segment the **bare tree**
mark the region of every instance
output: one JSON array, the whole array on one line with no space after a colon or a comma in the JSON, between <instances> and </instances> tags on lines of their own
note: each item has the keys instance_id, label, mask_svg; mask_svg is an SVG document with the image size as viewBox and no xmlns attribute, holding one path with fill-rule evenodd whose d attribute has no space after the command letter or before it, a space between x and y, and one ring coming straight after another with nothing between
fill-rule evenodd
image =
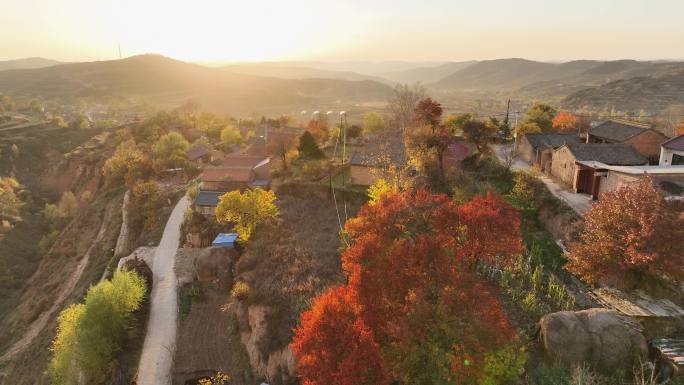
<instances>
[{"instance_id":1,"label":"bare tree","mask_svg":"<svg viewBox=\"0 0 684 385\"><path fill-rule=\"evenodd\" d=\"M393 94L388 101L390 110L393 115L393 122L403 131L413 123L415 112L415 108L418 102L424 98L426 94L426 89L419 83L412 84L414 85L402 84L396 86Z\"/></svg>"}]
</instances>

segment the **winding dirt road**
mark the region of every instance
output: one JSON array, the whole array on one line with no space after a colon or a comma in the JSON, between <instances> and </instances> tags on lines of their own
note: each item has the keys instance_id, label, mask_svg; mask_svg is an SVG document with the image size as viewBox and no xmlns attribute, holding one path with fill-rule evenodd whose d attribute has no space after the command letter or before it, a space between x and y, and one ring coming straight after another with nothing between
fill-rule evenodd
<instances>
[{"instance_id":1,"label":"winding dirt road","mask_svg":"<svg viewBox=\"0 0 684 385\"><path fill-rule=\"evenodd\" d=\"M147 333L144 343L138 370L137 385L169 385L172 381L172 374L177 328L177 281L174 269L175 256L179 246L180 228L184 218L184 214L190 203L188 198L184 197L175 206L165 227L161 241L155 252L152 269L153 275L153 287L151 293L151 310L147 327Z\"/></svg>"}]
</instances>

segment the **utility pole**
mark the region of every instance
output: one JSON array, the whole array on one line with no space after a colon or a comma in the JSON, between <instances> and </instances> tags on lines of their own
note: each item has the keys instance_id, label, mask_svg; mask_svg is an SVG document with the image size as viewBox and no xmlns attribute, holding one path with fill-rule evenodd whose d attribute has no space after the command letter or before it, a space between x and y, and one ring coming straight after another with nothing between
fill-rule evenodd
<instances>
[{"instance_id":1,"label":"utility pole","mask_svg":"<svg viewBox=\"0 0 684 385\"><path fill-rule=\"evenodd\" d=\"M514 136L514 145L513 150L516 151L517 151L518 141L518 118L520 111L518 110L515 111L515 115Z\"/></svg>"},{"instance_id":2,"label":"utility pole","mask_svg":"<svg viewBox=\"0 0 684 385\"><path fill-rule=\"evenodd\" d=\"M118 44L118 48L119 60L123 59L122 58L121 48L120 44Z\"/></svg>"},{"instance_id":3,"label":"utility pole","mask_svg":"<svg viewBox=\"0 0 684 385\"><path fill-rule=\"evenodd\" d=\"M504 124L509 130L510 131L509 121L510 103L510 99L508 99L507 103L507 107L506 114L504 120Z\"/></svg>"}]
</instances>

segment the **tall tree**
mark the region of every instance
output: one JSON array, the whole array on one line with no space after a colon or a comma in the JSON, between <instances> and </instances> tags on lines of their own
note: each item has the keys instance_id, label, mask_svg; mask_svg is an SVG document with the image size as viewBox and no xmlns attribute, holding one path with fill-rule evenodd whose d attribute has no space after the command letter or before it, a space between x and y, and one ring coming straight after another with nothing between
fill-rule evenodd
<instances>
[{"instance_id":1,"label":"tall tree","mask_svg":"<svg viewBox=\"0 0 684 385\"><path fill-rule=\"evenodd\" d=\"M412 85L402 84L396 86L393 94L388 101L390 110L393 116L393 122L399 129L404 130L410 126L414 121L415 108L418 102L425 97L426 89L418 83Z\"/></svg>"},{"instance_id":2,"label":"tall tree","mask_svg":"<svg viewBox=\"0 0 684 385\"><path fill-rule=\"evenodd\" d=\"M443 111L441 104L435 101L430 98L426 98L418 102L414 111L414 116L415 124L419 126L429 126L434 132L441 123L441 119Z\"/></svg>"},{"instance_id":3,"label":"tall tree","mask_svg":"<svg viewBox=\"0 0 684 385\"><path fill-rule=\"evenodd\" d=\"M322 150L318 146L314 137L309 131L305 131L300 137L298 146L299 156L306 159L320 159L325 156Z\"/></svg>"},{"instance_id":4,"label":"tall tree","mask_svg":"<svg viewBox=\"0 0 684 385\"><path fill-rule=\"evenodd\" d=\"M189 146L188 141L180 134L176 132L170 132L159 139L153 146L154 162L157 169L172 168L186 167L188 163L186 152Z\"/></svg>"},{"instance_id":5,"label":"tall tree","mask_svg":"<svg viewBox=\"0 0 684 385\"><path fill-rule=\"evenodd\" d=\"M228 149L234 146L243 144L243 139L239 130L235 126L231 125L226 125L221 131L220 135L221 143L224 149Z\"/></svg>"},{"instance_id":6,"label":"tall tree","mask_svg":"<svg viewBox=\"0 0 684 385\"><path fill-rule=\"evenodd\" d=\"M600 200L584 215L585 225L579 241L572 249L569 259L568 268L588 281L593 283L603 280L618 286L622 286L659 276L666 276L676 279L684 279L684 256L682 245L684 238L684 208L682 202L665 200L663 195L650 177L643 177L639 182L602 195Z\"/></svg>"},{"instance_id":7,"label":"tall tree","mask_svg":"<svg viewBox=\"0 0 684 385\"><path fill-rule=\"evenodd\" d=\"M295 149L298 143L298 138L281 132L271 134L269 140L268 147L269 151L279 158L280 158L283 170L288 170L288 156L296 156L290 154L297 153Z\"/></svg>"},{"instance_id":8,"label":"tall tree","mask_svg":"<svg viewBox=\"0 0 684 385\"><path fill-rule=\"evenodd\" d=\"M467 121L463 125L463 133L465 138L476 146L477 150L481 153L485 151L492 136L495 134L496 128L493 126L481 121L472 119Z\"/></svg>"},{"instance_id":9,"label":"tall tree","mask_svg":"<svg viewBox=\"0 0 684 385\"><path fill-rule=\"evenodd\" d=\"M537 103L527 110L523 123L529 125L536 125L543 132L548 132L552 131L553 125L553 120L558 110L547 104L541 103Z\"/></svg>"},{"instance_id":10,"label":"tall tree","mask_svg":"<svg viewBox=\"0 0 684 385\"><path fill-rule=\"evenodd\" d=\"M349 295L347 311L336 317L346 321L341 326L331 327L333 316L316 318L326 322L302 322L295 339L295 347L302 337L310 348L303 351L295 349L298 358L316 358L303 376L304 383L319 380L318 372L329 372L328 363L347 361L352 349L330 348L331 342L359 341L358 330L370 330L367 348L378 346L382 360L379 366L375 364L373 352L367 362L355 363L362 370L379 367L385 370L390 382L432 384L461 384L484 383L487 354L505 348L512 340L514 333L503 310L486 282L481 279L474 269L470 248L476 246L482 253L477 256L485 263L506 263L506 256L519 252L520 239L519 222L505 223L507 217L501 217L502 224L493 231L503 231L513 244L489 244L492 238L479 233L490 231L485 227L477 227L496 218L490 213L481 214L476 208L513 209L500 200L491 205L477 202L463 210L445 195L434 195L422 190L397 194L385 194L372 204L364 206L357 217L347 223L345 230L351 243L342 256L343 268L348 278L347 289L336 289L322 296L326 302ZM324 380L331 384L340 384L335 376L327 376ZM310 313L317 315L322 311L315 307ZM361 325L354 330L348 325Z\"/></svg>"}]
</instances>

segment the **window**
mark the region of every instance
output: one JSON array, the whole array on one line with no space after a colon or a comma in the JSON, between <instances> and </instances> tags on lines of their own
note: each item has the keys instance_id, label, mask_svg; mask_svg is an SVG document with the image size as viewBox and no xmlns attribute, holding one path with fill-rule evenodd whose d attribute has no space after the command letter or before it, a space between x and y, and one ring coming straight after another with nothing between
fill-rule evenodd
<instances>
[{"instance_id":1,"label":"window","mask_svg":"<svg viewBox=\"0 0 684 385\"><path fill-rule=\"evenodd\" d=\"M671 165L684 165L684 156L677 154L673 154L672 159Z\"/></svg>"}]
</instances>

